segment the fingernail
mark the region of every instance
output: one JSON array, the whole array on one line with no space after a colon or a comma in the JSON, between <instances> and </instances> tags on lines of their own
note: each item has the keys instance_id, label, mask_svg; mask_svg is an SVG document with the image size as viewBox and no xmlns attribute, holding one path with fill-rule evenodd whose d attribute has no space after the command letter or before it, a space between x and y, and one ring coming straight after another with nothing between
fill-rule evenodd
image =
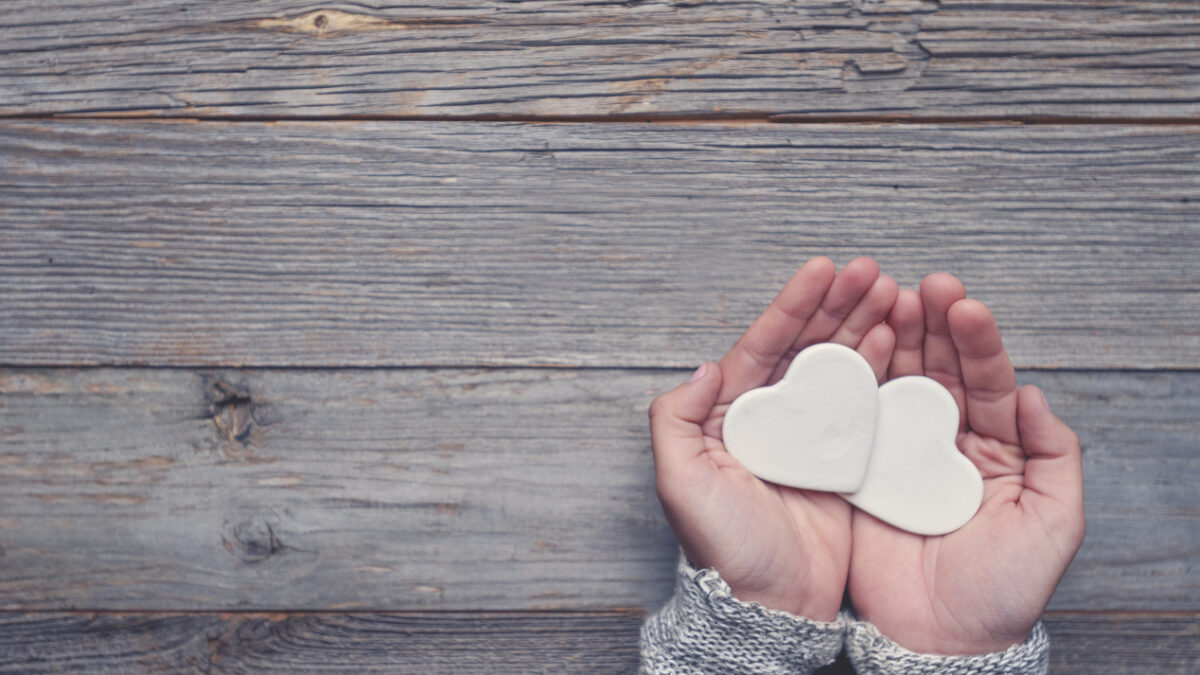
<instances>
[{"instance_id":1,"label":"fingernail","mask_svg":"<svg viewBox=\"0 0 1200 675\"><path fill-rule=\"evenodd\" d=\"M693 373L687 383L692 383L700 379L706 373L707 363L703 364Z\"/></svg>"},{"instance_id":2,"label":"fingernail","mask_svg":"<svg viewBox=\"0 0 1200 675\"><path fill-rule=\"evenodd\" d=\"M1039 387L1038 392L1041 399L1042 405L1048 410L1050 410L1050 407L1043 391Z\"/></svg>"}]
</instances>

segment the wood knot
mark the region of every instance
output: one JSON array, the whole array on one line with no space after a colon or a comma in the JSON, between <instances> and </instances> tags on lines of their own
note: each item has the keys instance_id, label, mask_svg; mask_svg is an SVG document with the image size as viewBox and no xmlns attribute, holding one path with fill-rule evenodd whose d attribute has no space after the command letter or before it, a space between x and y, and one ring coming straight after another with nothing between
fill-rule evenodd
<instances>
[{"instance_id":1,"label":"wood knot","mask_svg":"<svg viewBox=\"0 0 1200 675\"><path fill-rule=\"evenodd\" d=\"M452 29L486 22L486 17L421 17L417 16L398 19L364 13L348 12L332 8L314 10L293 16L264 18L241 23L246 26L256 29L315 36L320 38L341 36L355 33L385 31L404 31L416 29Z\"/></svg>"},{"instance_id":2,"label":"wood knot","mask_svg":"<svg viewBox=\"0 0 1200 675\"><path fill-rule=\"evenodd\" d=\"M247 388L237 386L219 378L213 377L206 381L206 396L209 408L209 417L224 443L244 445L250 442L256 425L255 416L255 402Z\"/></svg>"},{"instance_id":3,"label":"wood knot","mask_svg":"<svg viewBox=\"0 0 1200 675\"><path fill-rule=\"evenodd\" d=\"M225 520L222 536L222 545L232 555L247 564L258 564L285 550L285 546L277 534L271 514L253 514L234 520Z\"/></svg>"},{"instance_id":4,"label":"wood knot","mask_svg":"<svg viewBox=\"0 0 1200 675\"><path fill-rule=\"evenodd\" d=\"M361 32L371 32L385 30L404 30L407 26L402 22L366 14L354 13L333 9L321 9L290 17L262 19L254 22L255 28L325 37Z\"/></svg>"}]
</instances>

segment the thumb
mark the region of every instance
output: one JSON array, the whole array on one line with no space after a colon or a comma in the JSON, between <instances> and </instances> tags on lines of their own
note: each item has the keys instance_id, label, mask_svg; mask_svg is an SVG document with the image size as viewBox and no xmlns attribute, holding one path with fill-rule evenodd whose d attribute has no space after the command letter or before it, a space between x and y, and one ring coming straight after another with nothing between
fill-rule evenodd
<instances>
[{"instance_id":1,"label":"thumb","mask_svg":"<svg viewBox=\"0 0 1200 675\"><path fill-rule=\"evenodd\" d=\"M667 470L702 454L705 448L701 427L715 405L722 383L722 374L716 363L707 362L695 371L689 381L656 398L649 408L650 426L655 462L660 471Z\"/></svg>"},{"instance_id":2,"label":"thumb","mask_svg":"<svg viewBox=\"0 0 1200 675\"><path fill-rule=\"evenodd\" d=\"M1025 484L1027 488L1059 504L1063 508L1057 509L1063 516L1062 524L1082 539L1084 521L1083 508L1083 479L1081 445L1078 436L1050 410L1044 395L1037 386L1027 385L1019 390L1017 405L1017 422L1021 440L1027 459L1025 470Z\"/></svg>"}]
</instances>

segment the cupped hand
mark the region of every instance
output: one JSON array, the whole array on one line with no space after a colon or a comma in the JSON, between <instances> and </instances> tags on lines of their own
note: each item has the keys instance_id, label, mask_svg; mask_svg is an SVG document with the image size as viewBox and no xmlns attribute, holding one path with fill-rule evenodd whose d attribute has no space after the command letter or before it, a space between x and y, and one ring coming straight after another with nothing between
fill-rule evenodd
<instances>
[{"instance_id":1,"label":"cupped hand","mask_svg":"<svg viewBox=\"0 0 1200 675\"><path fill-rule=\"evenodd\" d=\"M966 299L962 285L951 275L939 274L926 277L919 292L901 291L888 319L897 340L887 376L928 375L948 388L960 409L959 450L976 465L984 479L983 504L973 519L957 531L941 536L922 536L900 531L856 509L853 518L853 551L849 580L850 599L858 614L899 645L920 653L978 654L1001 650L1026 640L1083 539L1084 525L1081 456L1079 438L1051 412L1041 392L1034 385L1018 389L1013 369L992 314L982 303Z\"/></svg>"},{"instance_id":2,"label":"cupped hand","mask_svg":"<svg viewBox=\"0 0 1200 675\"><path fill-rule=\"evenodd\" d=\"M835 274L834 264L828 258L815 258L804 265L720 362L704 364L688 383L658 397L649 408L658 492L664 511L688 560L698 568L715 568L730 586L736 598L818 620L834 620L842 602L851 550L850 506L837 495L784 487L757 479L727 452L722 442L722 419L731 402L743 392L778 381L797 352L818 342L836 342L859 350L879 376L884 377L894 343L893 331L883 322L897 297L897 286L871 259L857 258Z\"/></svg>"}]
</instances>

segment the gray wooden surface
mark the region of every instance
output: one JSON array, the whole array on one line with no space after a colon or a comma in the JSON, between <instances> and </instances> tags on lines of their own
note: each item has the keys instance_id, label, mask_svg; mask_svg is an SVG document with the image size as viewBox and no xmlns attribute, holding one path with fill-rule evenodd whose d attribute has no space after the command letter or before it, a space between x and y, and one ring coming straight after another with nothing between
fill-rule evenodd
<instances>
[{"instance_id":1,"label":"gray wooden surface","mask_svg":"<svg viewBox=\"0 0 1200 675\"><path fill-rule=\"evenodd\" d=\"M0 584L0 607L7 609L455 609L602 609L658 606L670 592L677 548L655 500L645 410L652 396L687 376L677 371L471 369L205 371L125 369L9 370L0 380L4 419L0 479L7 577ZM1195 457L1200 373L1027 372L1021 380L1039 384L1085 442L1088 539L1050 605L1062 610L1191 609L1200 604L1200 521L1195 517L1200 469Z\"/></svg>"},{"instance_id":2,"label":"gray wooden surface","mask_svg":"<svg viewBox=\"0 0 1200 675\"><path fill-rule=\"evenodd\" d=\"M997 314L1023 381L1038 383L1084 441L1089 535L1047 614L1055 673L1196 673L1200 662L1200 118L1200 6L1192 0L718 2L464 1L401 5L84 0L70 4L9 0L0 14L0 672L629 672L640 618L669 594L676 547L655 501L644 406L701 361L721 354L799 263L811 255L874 256L906 286L935 269L956 272Z\"/></svg>"},{"instance_id":3,"label":"gray wooden surface","mask_svg":"<svg viewBox=\"0 0 1200 675\"><path fill-rule=\"evenodd\" d=\"M0 614L0 673L125 672L348 673L465 673L497 670L510 673L630 673L636 669L639 616L633 612L387 613L336 613L72 614Z\"/></svg>"},{"instance_id":4,"label":"gray wooden surface","mask_svg":"<svg viewBox=\"0 0 1200 675\"><path fill-rule=\"evenodd\" d=\"M689 367L724 351L798 265L812 255L872 256L908 286L932 270L953 271L997 313L1017 364L1030 367L1189 368L1200 353L1200 127L750 125L557 125L421 123L310 123L36 122L0 124L0 215L9 226L0 237L0 364L262 365L301 366L553 365Z\"/></svg>"},{"instance_id":5,"label":"gray wooden surface","mask_svg":"<svg viewBox=\"0 0 1200 675\"><path fill-rule=\"evenodd\" d=\"M641 618L637 612L530 612L418 613L82 613L0 614L0 673L246 672L451 673L494 671L517 673L632 673L637 667L636 637ZM1161 675L1193 675L1197 659L1200 616L1193 613L1104 615L1052 612L1044 619L1052 639L1051 664L1053 674L1102 675L1133 672ZM844 663L818 673L853 673Z\"/></svg>"},{"instance_id":6,"label":"gray wooden surface","mask_svg":"<svg viewBox=\"0 0 1200 675\"><path fill-rule=\"evenodd\" d=\"M601 2L565 0L538 3L464 0L372 7L368 4L312 4L287 1L227 2L81 0L57 11L40 0L8 0L0 28L0 114L79 114L201 116L554 116L788 114L816 118L832 116L998 118L1187 118L1200 112L1200 7L1192 0L1032 3L1021 0L954 2L947 0L807 0L803 2Z\"/></svg>"}]
</instances>

